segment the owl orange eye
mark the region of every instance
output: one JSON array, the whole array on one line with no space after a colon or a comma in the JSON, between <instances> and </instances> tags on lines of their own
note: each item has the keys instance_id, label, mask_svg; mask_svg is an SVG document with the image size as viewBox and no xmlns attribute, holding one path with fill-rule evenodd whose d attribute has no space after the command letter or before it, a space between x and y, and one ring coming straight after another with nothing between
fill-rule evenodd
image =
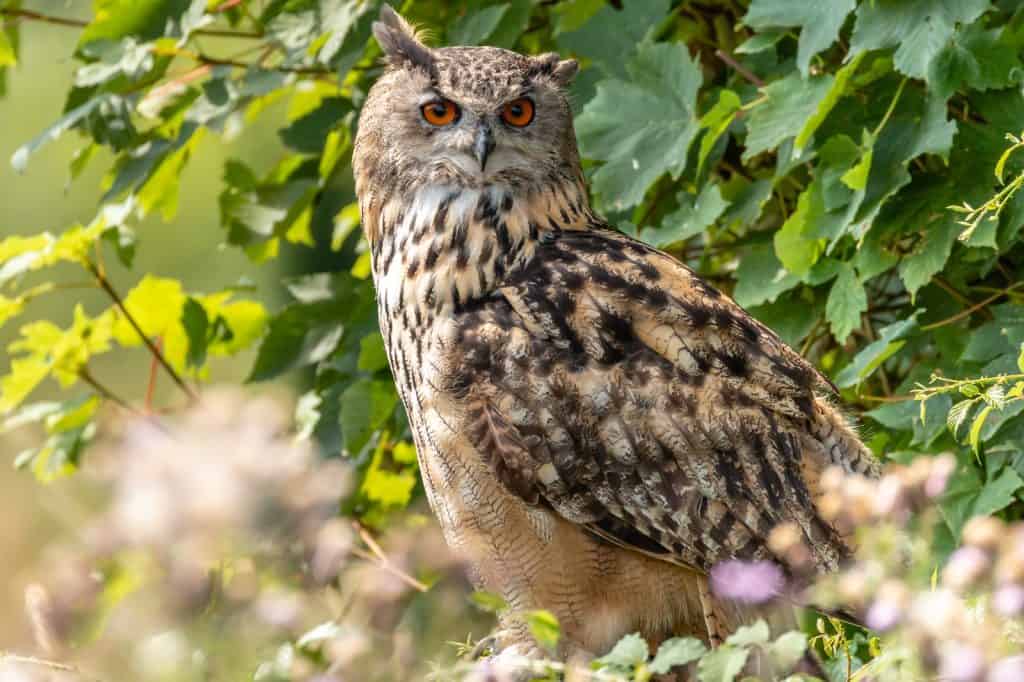
<instances>
[{"instance_id":1,"label":"owl orange eye","mask_svg":"<svg viewBox=\"0 0 1024 682\"><path fill-rule=\"evenodd\" d=\"M535 111L533 102L529 98L521 97L508 103L503 107L501 115L503 120L508 124L515 127L524 127L530 124L533 120Z\"/></svg>"},{"instance_id":2,"label":"owl orange eye","mask_svg":"<svg viewBox=\"0 0 1024 682\"><path fill-rule=\"evenodd\" d=\"M460 113L458 107L452 102L448 100L437 100L426 104L421 107L421 112L424 119L429 123L435 126L442 126L450 124L454 122L458 119Z\"/></svg>"}]
</instances>

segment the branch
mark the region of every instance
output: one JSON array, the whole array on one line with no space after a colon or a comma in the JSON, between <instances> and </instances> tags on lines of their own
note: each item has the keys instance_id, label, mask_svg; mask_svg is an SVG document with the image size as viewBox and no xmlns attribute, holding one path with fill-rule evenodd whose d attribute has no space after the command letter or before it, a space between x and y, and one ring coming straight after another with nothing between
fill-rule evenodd
<instances>
[{"instance_id":1,"label":"branch","mask_svg":"<svg viewBox=\"0 0 1024 682\"><path fill-rule=\"evenodd\" d=\"M197 402L199 397L170 364L151 339L145 333L135 318L127 309L123 301L104 274L91 263L86 266L96 279L99 285L112 300L130 324L154 357L178 386L189 398L193 402Z\"/></svg>"},{"instance_id":2,"label":"branch","mask_svg":"<svg viewBox=\"0 0 1024 682\"><path fill-rule=\"evenodd\" d=\"M730 55L718 48L714 54L722 61L731 67L748 81L760 88L764 86L764 81L743 66Z\"/></svg>"},{"instance_id":3,"label":"branch","mask_svg":"<svg viewBox=\"0 0 1024 682\"><path fill-rule=\"evenodd\" d=\"M141 417L146 416L126 401L115 394L92 376L87 367L83 366L78 371L79 378L95 390L103 399L108 400L133 415Z\"/></svg>"},{"instance_id":4,"label":"branch","mask_svg":"<svg viewBox=\"0 0 1024 682\"><path fill-rule=\"evenodd\" d=\"M373 554L357 549L352 552L356 555L368 560L395 576L417 591L422 592L427 592L429 587L394 565L368 531L358 521L353 521L353 525L363 542L368 546Z\"/></svg>"},{"instance_id":5,"label":"branch","mask_svg":"<svg viewBox=\"0 0 1024 682\"><path fill-rule=\"evenodd\" d=\"M998 291L985 299L967 308L952 316L940 321L926 325L921 327L922 331L927 331L954 323L975 313L1002 297L1008 295L1018 288L1024 286L1024 282L1019 282L1003 290Z\"/></svg>"},{"instance_id":6,"label":"branch","mask_svg":"<svg viewBox=\"0 0 1024 682\"><path fill-rule=\"evenodd\" d=\"M93 677L84 673L78 668L72 665L26 655L22 655L6 652L0 652L0 662L7 661L20 664L44 668L55 671L74 674L80 678L92 682L99 682L99 678Z\"/></svg>"},{"instance_id":7,"label":"branch","mask_svg":"<svg viewBox=\"0 0 1024 682\"><path fill-rule=\"evenodd\" d=\"M0 16L9 17L75 28L83 28L89 25L87 21L51 15L31 10L15 8L0 8ZM262 39L265 35L261 32L252 32L218 29L200 29L192 32L197 35L247 39Z\"/></svg>"}]
</instances>

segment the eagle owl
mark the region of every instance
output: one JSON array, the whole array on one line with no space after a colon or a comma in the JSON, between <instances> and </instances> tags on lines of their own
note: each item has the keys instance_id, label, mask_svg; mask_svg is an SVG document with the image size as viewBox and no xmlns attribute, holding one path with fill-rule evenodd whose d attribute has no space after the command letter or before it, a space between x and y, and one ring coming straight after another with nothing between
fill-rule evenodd
<instances>
[{"instance_id":1,"label":"eagle owl","mask_svg":"<svg viewBox=\"0 0 1024 682\"><path fill-rule=\"evenodd\" d=\"M682 263L613 229L589 207L566 91L578 64L554 54L528 56L493 47L426 47L402 18L385 5L373 29L389 65L369 93L358 124L353 165L389 361L409 418L427 496L451 548L468 561L476 584L503 597L514 611L549 608L562 624L564 654L604 651L625 633L639 631L652 639L692 633L714 642L741 617L736 606L715 601L705 578L716 561L774 559L766 539L774 526L788 522L800 530L819 570L834 568L848 550L838 532L820 517L816 504L818 478L829 465L872 474L877 463L828 400L831 384L773 333ZM504 644L528 653L535 647L524 626L509 620Z\"/></svg>"}]
</instances>

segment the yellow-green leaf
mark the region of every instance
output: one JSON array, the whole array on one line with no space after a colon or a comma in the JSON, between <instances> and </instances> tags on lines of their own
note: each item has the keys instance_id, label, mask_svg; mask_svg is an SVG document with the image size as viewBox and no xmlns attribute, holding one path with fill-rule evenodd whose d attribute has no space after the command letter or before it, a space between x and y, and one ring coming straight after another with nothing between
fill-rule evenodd
<instances>
[{"instance_id":1,"label":"yellow-green leaf","mask_svg":"<svg viewBox=\"0 0 1024 682\"><path fill-rule=\"evenodd\" d=\"M10 363L10 372L0 380L0 411L9 412L15 408L48 376L50 369L49 364L41 357L13 358Z\"/></svg>"},{"instance_id":2,"label":"yellow-green leaf","mask_svg":"<svg viewBox=\"0 0 1024 682\"><path fill-rule=\"evenodd\" d=\"M0 68L17 65L17 57L12 43L5 30L0 29Z\"/></svg>"},{"instance_id":3,"label":"yellow-green leaf","mask_svg":"<svg viewBox=\"0 0 1024 682\"><path fill-rule=\"evenodd\" d=\"M531 634L541 646L550 651L555 651L560 637L560 626L558 620L549 610L534 610L526 612L523 616Z\"/></svg>"},{"instance_id":4,"label":"yellow-green leaf","mask_svg":"<svg viewBox=\"0 0 1024 682\"><path fill-rule=\"evenodd\" d=\"M147 337L151 338L164 334L174 326L180 326L180 318L186 297L180 281L146 275L124 298L125 307ZM143 341L125 316L118 314L114 327L114 335L119 344L126 346L139 346Z\"/></svg>"},{"instance_id":5,"label":"yellow-green leaf","mask_svg":"<svg viewBox=\"0 0 1024 682\"><path fill-rule=\"evenodd\" d=\"M975 453L979 453L981 431L988 416L993 409L993 405L987 405L978 412L973 421L969 434L968 442Z\"/></svg>"}]
</instances>

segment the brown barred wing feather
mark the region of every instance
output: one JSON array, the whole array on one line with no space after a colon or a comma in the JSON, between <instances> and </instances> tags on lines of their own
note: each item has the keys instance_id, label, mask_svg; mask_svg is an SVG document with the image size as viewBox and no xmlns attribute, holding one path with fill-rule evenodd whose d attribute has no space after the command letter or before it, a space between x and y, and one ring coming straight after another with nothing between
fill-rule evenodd
<instances>
[{"instance_id":1,"label":"brown barred wing feather","mask_svg":"<svg viewBox=\"0 0 1024 682\"><path fill-rule=\"evenodd\" d=\"M599 231L564 232L544 242L528 266L510 274L498 294L463 311L458 319L461 347L471 350L453 380L467 388L474 445L507 487L531 504L543 504L608 541L704 571L725 558L772 558L766 540L774 525L793 521L803 532L820 569L833 568L848 551L840 537L819 515L813 494L819 474L832 463L854 471L873 470L873 460L825 398L830 384L778 337L674 259L615 232Z\"/></svg>"}]
</instances>

